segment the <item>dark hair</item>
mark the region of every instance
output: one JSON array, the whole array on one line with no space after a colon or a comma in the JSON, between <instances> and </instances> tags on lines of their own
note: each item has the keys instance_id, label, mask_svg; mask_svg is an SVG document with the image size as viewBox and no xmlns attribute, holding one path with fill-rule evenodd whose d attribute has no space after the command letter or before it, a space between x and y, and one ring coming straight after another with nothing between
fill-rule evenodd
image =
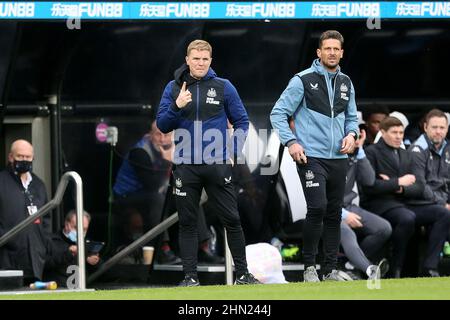
<instances>
[{"instance_id":1,"label":"dark hair","mask_svg":"<svg viewBox=\"0 0 450 320\"><path fill-rule=\"evenodd\" d=\"M374 114L385 114L387 117L390 114L389 107L385 105L371 105L364 107L364 110L362 110L362 117L364 121L367 121L373 113Z\"/></svg>"},{"instance_id":2,"label":"dark hair","mask_svg":"<svg viewBox=\"0 0 450 320\"><path fill-rule=\"evenodd\" d=\"M335 39L340 41L341 47L342 48L344 43L344 39L342 35L338 31L334 30L328 30L324 32L323 32L320 37L319 40L319 50L322 46L322 42L325 40L330 39Z\"/></svg>"},{"instance_id":3,"label":"dark hair","mask_svg":"<svg viewBox=\"0 0 450 320\"><path fill-rule=\"evenodd\" d=\"M445 120L448 121L446 114L442 111L436 108L435 108L431 110L426 114L425 121L425 123L428 123L431 118L435 117L447 119Z\"/></svg>"},{"instance_id":4,"label":"dark hair","mask_svg":"<svg viewBox=\"0 0 450 320\"><path fill-rule=\"evenodd\" d=\"M380 129L386 131L387 131L392 127L403 126L402 122L397 118L395 117L389 117L391 116L387 117L380 123Z\"/></svg>"}]
</instances>

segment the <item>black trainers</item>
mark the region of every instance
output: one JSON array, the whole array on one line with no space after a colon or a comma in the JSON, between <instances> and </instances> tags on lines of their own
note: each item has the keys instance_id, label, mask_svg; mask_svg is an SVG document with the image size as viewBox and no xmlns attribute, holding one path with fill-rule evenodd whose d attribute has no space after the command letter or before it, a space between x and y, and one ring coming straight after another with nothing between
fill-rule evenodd
<instances>
[{"instance_id":1,"label":"black trainers","mask_svg":"<svg viewBox=\"0 0 450 320\"><path fill-rule=\"evenodd\" d=\"M254 277L251 273L247 272L241 276L237 278L236 277L235 284L238 285L257 284L262 284L261 282Z\"/></svg>"},{"instance_id":2,"label":"black trainers","mask_svg":"<svg viewBox=\"0 0 450 320\"><path fill-rule=\"evenodd\" d=\"M427 269L423 270L423 271L421 275L423 277L440 277L440 275L438 271L436 270L430 269Z\"/></svg>"},{"instance_id":3,"label":"black trainers","mask_svg":"<svg viewBox=\"0 0 450 320\"><path fill-rule=\"evenodd\" d=\"M200 284L198 280L199 279L194 278L191 276L186 275L184 279L180 282L178 286L181 287L192 287L199 286Z\"/></svg>"}]
</instances>

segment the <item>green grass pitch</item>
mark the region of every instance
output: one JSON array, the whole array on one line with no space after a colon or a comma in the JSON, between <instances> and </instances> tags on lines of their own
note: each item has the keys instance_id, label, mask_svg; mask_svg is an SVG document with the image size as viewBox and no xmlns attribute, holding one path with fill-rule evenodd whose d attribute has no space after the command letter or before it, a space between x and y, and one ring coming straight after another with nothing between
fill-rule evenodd
<instances>
[{"instance_id":1,"label":"green grass pitch","mask_svg":"<svg viewBox=\"0 0 450 320\"><path fill-rule=\"evenodd\" d=\"M166 288L152 288L117 290L99 290L92 292L42 292L35 294L24 294L0 295L0 299L26 300L30 299L49 300L330 300L338 299L355 300L378 300L439 299L450 300L450 277L442 277L440 278L418 278L396 279L381 279L379 289L374 288L374 284L370 285L373 289L369 289L367 281L337 282L305 283L272 284L267 285L229 286L222 285L181 288L174 287Z\"/></svg>"}]
</instances>

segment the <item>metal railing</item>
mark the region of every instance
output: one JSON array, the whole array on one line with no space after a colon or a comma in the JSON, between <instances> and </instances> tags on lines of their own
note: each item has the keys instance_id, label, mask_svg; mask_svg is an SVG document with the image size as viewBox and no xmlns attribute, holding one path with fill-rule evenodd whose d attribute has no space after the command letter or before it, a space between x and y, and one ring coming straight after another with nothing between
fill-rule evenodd
<instances>
[{"instance_id":1,"label":"metal railing","mask_svg":"<svg viewBox=\"0 0 450 320\"><path fill-rule=\"evenodd\" d=\"M76 203L77 225L77 236L78 258L78 289L82 290L86 289L85 264L85 251L83 225L83 203L82 180L78 173L71 171L65 173L61 178L53 199L48 202L38 210L35 214L31 215L3 235L0 239L0 247L7 243L9 241L28 226L34 223L35 220L45 215L61 203L70 178L72 179L76 185Z\"/></svg>"},{"instance_id":2,"label":"metal railing","mask_svg":"<svg viewBox=\"0 0 450 320\"><path fill-rule=\"evenodd\" d=\"M89 276L88 283L96 279L101 275L123 259L138 248L143 246L170 227L178 221L178 212L174 213L166 219L133 242L125 248L117 253L106 262L102 264L96 272Z\"/></svg>"}]
</instances>

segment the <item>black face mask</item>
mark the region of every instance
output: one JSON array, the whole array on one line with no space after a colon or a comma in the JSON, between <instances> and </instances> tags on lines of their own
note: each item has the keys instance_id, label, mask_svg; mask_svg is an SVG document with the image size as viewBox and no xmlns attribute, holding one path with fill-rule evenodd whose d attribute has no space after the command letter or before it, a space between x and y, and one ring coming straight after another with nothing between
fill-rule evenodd
<instances>
[{"instance_id":1,"label":"black face mask","mask_svg":"<svg viewBox=\"0 0 450 320\"><path fill-rule=\"evenodd\" d=\"M14 171L20 174L27 173L25 172L30 172L32 169L32 161L28 161L24 160L20 161L14 160L13 165L13 167Z\"/></svg>"}]
</instances>

